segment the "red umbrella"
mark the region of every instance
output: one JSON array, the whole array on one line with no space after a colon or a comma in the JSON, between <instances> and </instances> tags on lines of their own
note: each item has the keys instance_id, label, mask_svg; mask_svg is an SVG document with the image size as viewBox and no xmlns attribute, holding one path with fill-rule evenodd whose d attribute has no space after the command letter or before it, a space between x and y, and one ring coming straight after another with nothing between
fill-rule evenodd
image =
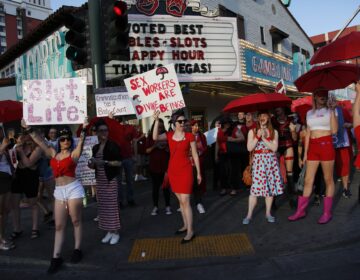
<instances>
[{"instance_id":1,"label":"red umbrella","mask_svg":"<svg viewBox=\"0 0 360 280\"><path fill-rule=\"evenodd\" d=\"M105 122L109 129L109 139L115 142L120 146L124 144L122 134L123 136L123 128L124 126L119 123L115 120L108 117L93 117L89 122L89 124L87 128L87 135L89 135L90 130L98 121L102 119ZM81 132L82 128L82 125L80 125L77 131L77 135L79 136Z\"/></svg>"},{"instance_id":2,"label":"red umbrella","mask_svg":"<svg viewBox=\"0 0 360 280\"><path fill-rule=\"evenodd\" d=\"M296 86L300 92L312 92L318 89L322 88L328 90L332 90L344 88L358 80L358 69L359 69L356 65L336 62L332 62L325 65L313 67L311 70L301 76L294 82Z\"/></svg>"},{"instance_id":3,"label":"red umbrella","mask_svg":"<svg viewBox=\"0 0 360 280\"><path fill-rule=\"evenodd\" d=\"M313 102L313 98L312 95L311 95L300 98L293 100L291 106L291 110L292 112L296 112L296 108L300 106L305 105L312 106Z\"/></svg>"},{"instance_id":4,"label":"red umbrella","mask_svg":"<svg viewBox=\"0 0 360 280\"><path fill-rule=\"evenodd\" d=\"M310 64L314 64L331 61L335 61L352 59L360 56L360 31L354 31L344 36L339 38L333 42L318 49L316 53L315 53L310 61Z\"/></svg>"},{"instance_id":5,"label":"red umbrella","mask_svg":"<svg viewBox=\"0 0 360 280\"><path fill-rule=\"evenodd\" d=\"M301 105L300 105L295 108L295 112L299 115L300 120L302 124L305 124L305 118L308 111L312 109L312 105L307 104L303 104Z\"/></svg>"},{"instance_id":6,"label":"red umbrella","mask_svg":"<svg viewBox=\"0 0 360 280\"><path fill-rule=\"evenodd\" d=\"M290 106L291 102L290 98L282 94L274 93L255 93L257 94L246 95L248 96L241 97L228 103L222 111L230 113L235 112L253 112L261 110L267 110L272 109L275 107L283 107Z\"/></svg>"},{"instance_id":7,"label":"red umbrella","mask_svg":"<svg viewBox=\"0 0 360 280\"><path fill-rule=\"evenodd\" d=\"M15 101L9 100L3 100L5 101L0 101L0 122L4 122L4 123L13 121L20 120L23 118L23 107L22 102Z\"/></svg>"}]
</instances>

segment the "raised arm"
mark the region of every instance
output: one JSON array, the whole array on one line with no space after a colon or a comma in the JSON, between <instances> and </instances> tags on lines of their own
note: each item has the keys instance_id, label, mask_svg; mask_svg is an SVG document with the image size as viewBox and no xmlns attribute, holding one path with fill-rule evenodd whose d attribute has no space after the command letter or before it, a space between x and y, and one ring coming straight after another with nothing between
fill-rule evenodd
<instances>
[{"instance_id":1,"label":"raised arm","mask_svg":"<svg viewBox=\"0 0 360 280\"><path fill-rule=\"evenodd\" d=\"M22 145L18 146L17 145L16 151L17 151L21 161L24 166L29 168L35 165L39 160L41 158L42 152L40 147L36 147L34 151L31 153L30 157L27 157L24 152L22 146Z\"/></svg>"},{"instance_id":2,"label":"raised arm","mask_svg":"<svg viewBox=\"0 0 360 280\"><path fill-rule=\"evenodd\" d=\"M153 134L152 136L154 141L163 141L167 140L167 138L166 133L160 134L160 136L158 132L159 120L159 116L160 112L159 111L155 111L154 116L155 123L154 125Z\"/></svg>"},{"instance_id":3,"label":"raised arm","mask_svg":"<svg viewBox=\"0 0 360 280\"><path fill-rule=\"evenodd\" d=\"M79 141L75 149L72 151L71 156L74 161L76 161L80 158L83 148L84 143L85 141L86 135L86 131L88 123L88 121L86 117L83 124L83 126L82 130L80 134Z\"/></svg>"},{"instance_id":4,"label":"raised arm","mask_svg":"<svg viewBox=\"0 0 360 280\"><path fill-rule=\"evenodd\" d=\"M48 145L45 141L46 140L35 132L30 126L26 125L26 123L24 119L21 121L21 125L25 130L31 137L33 140L40 148L44 153L46 157L50 157L51 158L55 156L56 154L56 150L52 147Z\"/></svg>"}]
</instances>

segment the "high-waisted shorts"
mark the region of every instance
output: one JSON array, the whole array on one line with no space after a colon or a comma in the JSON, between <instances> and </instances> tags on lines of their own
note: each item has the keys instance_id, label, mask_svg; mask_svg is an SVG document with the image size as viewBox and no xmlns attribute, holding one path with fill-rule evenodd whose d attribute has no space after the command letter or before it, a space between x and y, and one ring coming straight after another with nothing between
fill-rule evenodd
<instances>
[{"instance_id":1,"label":"high-waisted shorts","mask_svg":"<svg viewBox=\"0 0 360 280\"><path fill-rule=\"evenodd\" d=\"M77 199L84 198L85 196L84 188L78 180L75 180L69 184L62 186L56 186L55 188L54 195L55 199L66 202L67 201L73 199Z\"/></svg>"},{"instance_id":2,"label":"high-waisted shorts","mask_svg":"<svg viewBox=\"0 0 360 280\"><path fill-rule=\"evenodd\" d=\"M326 136L322 137L313 139L310 138L308 152L307 156L307 160L312 161L330 161L335 160L335 150L333 144L332 136Z\"/></svg>"}]
</instances>

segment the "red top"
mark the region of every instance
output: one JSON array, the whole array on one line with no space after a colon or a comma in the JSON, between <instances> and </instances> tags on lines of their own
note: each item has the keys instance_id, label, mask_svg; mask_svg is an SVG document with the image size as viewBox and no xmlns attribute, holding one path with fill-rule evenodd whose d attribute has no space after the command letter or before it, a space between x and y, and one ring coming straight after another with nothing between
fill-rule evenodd
<instances>
[{"instance_id":1,"label":"red top","mask_svg":"<svg viewBox=\"0 0 360 280\"><path fill-rule=\"evenodd\" d=\"M53 171L53 173L56 179L57 178L63 176L74 177L75 179L75 170L77 165L71 157L72 156L69 156L61 160L57 160L56 157L51 158L50 163L50 165Z\"/></svg>"},{"instance_id":2,"label":"red top","mask_svg":"<svg viewBox=\"0 0 360 280\"><path fill-rule=\"evenodd\" d=\"M167 141L158 141L158 143L157 147L152 150L149 155L149 168L150 172L157 173L164 173L167 171L169 158L169 149ZM146 143L146 148L149 148L153 146L155 142L154 141L151 137L148 137Z\"/></svg>"},{"instance_id":3,"label":"red top","mask_svg":"<svg viewBox=\"0 0 360 280\"><path fill-rule=\"evenodd\" d=\"M227 152L226 141L227 143L228 136L224 133L222 129L218 129L217 139L218 145L218 153L220 154L224 154Z\"/></svg>"},{"instance_id":4,"label":"red top","mask_svg":"<svg viewBox=\"0 0 360 280\"><path fill-rule=\"evenodd\" d=\"M135 127L131 125L122 125L119 129L119 139L118 144L120 144L121 149L120 153L123 159L126 159L132 157L133 153L132 146L132 141L137 137L137 133Z\"/></svg>"}]
</instances>

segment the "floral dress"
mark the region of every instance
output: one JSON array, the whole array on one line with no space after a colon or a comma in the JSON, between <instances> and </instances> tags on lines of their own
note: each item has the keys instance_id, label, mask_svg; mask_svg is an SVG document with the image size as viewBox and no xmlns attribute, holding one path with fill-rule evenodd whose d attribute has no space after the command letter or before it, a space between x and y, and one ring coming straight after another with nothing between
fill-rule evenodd
<instances>
[{"instance_id":1,"label":"floral dress","mask_svg":"<svg viewBox=\"0 0 360 280\"><path fill-rule=\"evenodd\" d=\"M268 149L265 144L261 139L256 145L254 151L252 169L252 184L250 194L254 196L260 196L265 197L281 195L283 192L283 181L280 172L279 163L276 154ZM259 151L263 150L263 152ZM258 153L255 152L258 151Z\"/></svg>"}]
</instances>

